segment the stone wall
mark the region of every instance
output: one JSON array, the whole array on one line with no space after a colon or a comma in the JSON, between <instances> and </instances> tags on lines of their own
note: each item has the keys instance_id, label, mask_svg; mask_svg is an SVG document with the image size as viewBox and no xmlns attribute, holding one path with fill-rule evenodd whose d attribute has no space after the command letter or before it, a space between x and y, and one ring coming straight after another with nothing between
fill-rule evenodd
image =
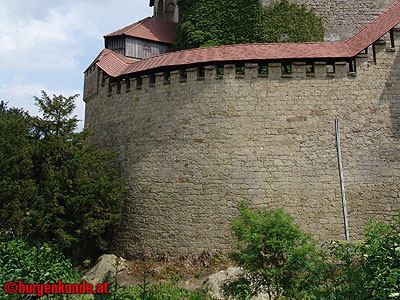
<instances>
[{"instance_id":1,"label":"stone wall","mask_svg":"<svg viewBox=\"0 0 400 300\"><path fill-rule=\"evenodd\" d=\"M396 0L289 0L300 5L303 4L309 9L314 8L317 14L322 17L324 22L326 31L325 36L325 41L343 41L348 39L397 2ZM262 0L265 5L278 2L277 0Z\"/></svg>"},{"instance_id":2,"label":"stone wall","mask_svg":"<svg viewBox=\"0 0 400 300\"><path fill-rule=\"evenodd\" d=\"M348 63L340 62L335 63L335 73L327 73L325 62L314 62L314 73L306 73L306 64L299 62L292 65L292 74L281 74L281 63L268 63L268 74L257 74L257 64L246 64L246 75L235 75L235 65L225 65L223 77L216 75L216 66L205 66L205 77L200 77L202 72L195 68L187 68L187 78L179 69L168 73L150 74L117 83L99 80L99 69L87 83L89 90L98 89L98 93L86 98L86 126L97 131L96 137L105 147L118 152L120 166L129 183L123 224L116 239L115 248L118 254L129 257L145 253L176 256L200 253L204 250L228 251L232 245L230 221L237 213L237 200L245 200L253 207L284 207L306 231L313 233L318 240L344 239L344 231L335 139L335 117L340 116L345 187L347 194L350 237L358 240L364 224L371 217L388 222L400 209L400 55L382 45L377 45L377 65L367 59L365 54L357 57L357 73L348 72Z\"/></svg>"}]
</instances>

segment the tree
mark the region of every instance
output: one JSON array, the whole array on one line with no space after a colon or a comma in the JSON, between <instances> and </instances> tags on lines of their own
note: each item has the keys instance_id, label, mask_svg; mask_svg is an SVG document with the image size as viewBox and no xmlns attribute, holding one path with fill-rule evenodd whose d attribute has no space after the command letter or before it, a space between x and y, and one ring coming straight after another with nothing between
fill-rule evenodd
<instances>
[{"instance_id":1,"label":"tree","mask_svg":"<svg viewBox=\"0 0 400 300\"><path fill-rule=\"evenodd\" d=\"M7 105L3 100L0 104L0 233L21 233L28 225L30 216L27 213L29 205L36 202L37 194L35 182L33 178L33 169L32 154L33 148L32 141L29 135L31 124L31 117L25 112L18 109L7 109Z\"/></svg>"},{"instance_id":2,"label":"tree","mask_svg":"<svg viewBox=\"0 0 400 300\"><path fill-rule=\"evenodd\" d=\"M99 150L97 146L88 142L90 133L85 130L79 133L73 131L77 128L77 118L71 115L75 106L74 101L77 95L68 98L55 95L51 98L43 91L42 96L34 99L44 117L32 117L20 110L7 109L3 102L0 123L0 170L2 175L0 181L0 232L6 232L29 239L44 241L56 241L69 255L73 254L77 257L90 253L95 255L99 251L107 249L113 231L120 221L122 208L123 182L113 164L114 153Z\"/></svg>"},{"instance_id":3,"label":"tree","mask_svg":"<svg viewBox=\"0 0 400 300\"><path fill-rule=\"evenodd\" d=\"M179 25L177 31L179 39L175 47L179 50L201 47L236 44L255 43L302 42L323 41L324 29L321 18L317 17L313 10L309 11L303 6L298 6L286 0L264 8L260 0L178 0L179 12Z\"/></svg>"}]
</instances>

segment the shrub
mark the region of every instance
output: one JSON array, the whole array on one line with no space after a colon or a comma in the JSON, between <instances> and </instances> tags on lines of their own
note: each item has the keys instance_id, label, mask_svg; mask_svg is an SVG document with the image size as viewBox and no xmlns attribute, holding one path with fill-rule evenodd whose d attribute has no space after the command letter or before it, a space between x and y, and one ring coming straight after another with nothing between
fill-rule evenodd
<instances>
[{"instance_id":1,"label":"shrub","mask_svg":"<svg viewBox=\"0 0 400 300\"><path fill-rule=\"evenodd\" d=\"M400 293L400 212L392 225L381 222L376 222L370 221L365 228L364 233L365 241L360 248L361 272L365 275L364 287L370 298L379 299L387 299L391 294Z\"/></svg>"},{"instance_id":2,"label":"shrub","mask_svg":"<svg viewBox=\"0 0 400 300\"><path fill-rule=\"evenodd\" d=\"M20 280L24 283L30 283L34 284L43 283L57 283L59 279L64 283L80 283L82 280L82 276L80 273L73 271L71 263L56 249L54 245L46 243L39 245L31 245L19 238L8 241L0 241L0 281L1 287L7 282L17 282ZM34 299L38 297L32 295L6 294L2 288L0 294L0 299ZM84 296L74 295L45 295L40 299L84 299Z\"/></svg>"},{"instance_id":3,"label":"shrub","mask_svg":"<svg viewBox=\"0 0 400 300\"><path fill-rule=\"evenodd\" d=\"M322 269L323 253L317 249L315 242L310 235L306 234L294 223L293 218L281 209L269 210L264 209L250 210L244 202L240 202L239 207L240 216L233 221L233 231L238 240L237 251L231 254L233 260L247 271L247 278L241 278L241 282L248 282L250 294L256 294L263 290L268 293L270 299L285 299L305 299L315 287L320 285L322 278Z\"/></svg>"},{"instance_id":4,"label":"shrub","mask_svg":"<svg viewBox=\"0 0 400 300\"><path fill-rule=\"evenodd\" d=\"M360 242L354 242L350 243L345 241L332 241L327 244L330 254L330 261L325 264L325 284L320 287L320 289L316 289L314 293L317 299L324 300L347 300L367 299L363 286L365 278L361 270L359 250L360 250Z\"/></svg>"},{"instance_id":5,"label":"shrub","mask_svg":"<svg viewBox=\"0 0 400 300\"><path fill-rule=\"evenodd\" d=\"M329 248L333 261L326 273L328 284L323 291L317 294L321 299L353 299L357 300L378 299L389 299L391 295L394 295L400 292L400 212L393 224L387 224L370 220L365 227L363 235L364 241L353 243L331 241Z\"/></svg>"}]
</instances>

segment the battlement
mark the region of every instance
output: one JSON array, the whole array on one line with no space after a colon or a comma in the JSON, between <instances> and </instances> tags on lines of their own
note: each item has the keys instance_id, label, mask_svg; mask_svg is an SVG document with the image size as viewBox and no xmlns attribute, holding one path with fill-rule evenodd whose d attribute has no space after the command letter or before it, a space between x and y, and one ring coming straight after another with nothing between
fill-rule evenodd
<instances>
[{"instance_id":1,"label":"battlement","mask_svg":"<svg viewBox=\"0 0 400 300\"><path fill-rule=\"evenodd\" d=\"M305 61L292 61L288 60L269 62L271 61L257 62L238 61L226 64L206 64L198 66L191 66L193 65L171 67L167 70L162 72L151 70L139 76L132 75L115 78L108 76L105 72L99 71L100 81L96 77L90 78L94 72L95 66L93 66L84 73L88 81L94 80L96 84L88 85L86 95L93 93L97 93L99 87L93 87L97 84L102 88L107 88L107 97L113 94L128 93L133 90L150 89L171 85L182 84L182 83L191 84L198 81L203 81L208 83L214 80L253 79L261 78L267 82L270 80L287 80L318 79L331 79L354 78L366 63L378 63L381 56L396 51L389 43L382 39L378 41L366 51L355 56L354 59L346 59L335 61L333 59L326 61L311 60ZM394 37L395 45L400 44L400 30L395 30ZM375 47L375 62L372 53L372 47Z\"/></svg>"}]
</instances>

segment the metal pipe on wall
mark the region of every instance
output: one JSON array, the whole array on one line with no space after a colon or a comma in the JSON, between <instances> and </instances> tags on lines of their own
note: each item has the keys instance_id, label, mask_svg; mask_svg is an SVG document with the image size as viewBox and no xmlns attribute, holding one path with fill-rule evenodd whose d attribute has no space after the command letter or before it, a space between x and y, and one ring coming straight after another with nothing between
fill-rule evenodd
<instances>
[{"instance_id":1,"label":"metal pipe on wall","mask_svg":"<svg viewBox=\"0 0 400 300\"><path fill-rule=\"evenodd\" d=\"M339 172L340 178L340 182L342 198L343 213L345 229L345 233L346 241L350 242L350 240L348 226L347 206L346 201L344 184L343 169L341 155L340 133L340 121L338 116L335 121L336 141L337 148L338 162Z\"/></svg>"}]
</instances>

